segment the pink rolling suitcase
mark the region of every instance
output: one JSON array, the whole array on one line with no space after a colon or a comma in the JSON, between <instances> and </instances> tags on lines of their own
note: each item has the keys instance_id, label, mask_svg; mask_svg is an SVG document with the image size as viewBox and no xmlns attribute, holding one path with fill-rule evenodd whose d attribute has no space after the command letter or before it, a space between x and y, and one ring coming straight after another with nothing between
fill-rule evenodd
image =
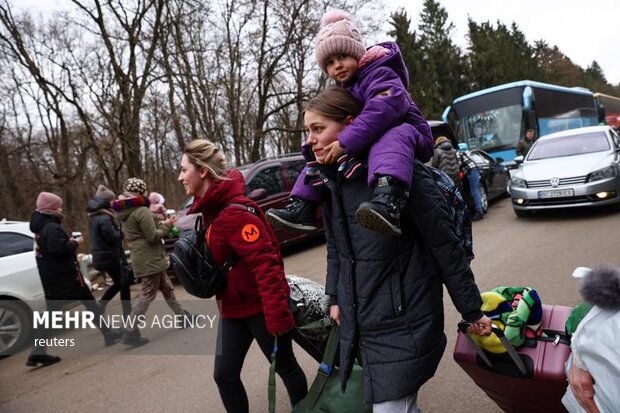
<instances>
[{"instance_id":1,"label":"pink rolling suitcase","mask_svg":"<svg viewBox=\"0 0 620 413\"><path fill-rule=\"evenodd\" d=\"M508 342L499 328L493 329L509 352L500 355L486 352L476 346L469 336L461 331L466 328L466 324L459 324L459 330L453 357L460 366L489 397L505 412L552 413L566 411L561 402L567 387L567 381L564 365L570 354L570 343L564 332L566 320L573 308L563 306L543 305L543 336L515 349Z\"/></svg>"}]
</instances>

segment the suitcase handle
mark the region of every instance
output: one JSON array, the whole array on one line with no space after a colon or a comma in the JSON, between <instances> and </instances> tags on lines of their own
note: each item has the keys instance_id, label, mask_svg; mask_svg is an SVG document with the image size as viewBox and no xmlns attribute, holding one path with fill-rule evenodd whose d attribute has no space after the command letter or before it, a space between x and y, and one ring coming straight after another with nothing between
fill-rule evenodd
<instances>
[{"instance_id":1,"label":"suitcase handle","mask_svg":"<svg viewBox=\"0 0 620 413\"><path fill-rule=\"evenodd\" d=\"M492 332L496 334L502 344L522 375L527 375L527 370L525 365L515 349L505 336L503 330L494 324L492 324ZM472 323L464 321L458 322L458 328L473 346L477 354L489 368L493 368L493 364L484 351L475 342L469 334L467 334L467 329Z\"/></svg>"}]
</instances>

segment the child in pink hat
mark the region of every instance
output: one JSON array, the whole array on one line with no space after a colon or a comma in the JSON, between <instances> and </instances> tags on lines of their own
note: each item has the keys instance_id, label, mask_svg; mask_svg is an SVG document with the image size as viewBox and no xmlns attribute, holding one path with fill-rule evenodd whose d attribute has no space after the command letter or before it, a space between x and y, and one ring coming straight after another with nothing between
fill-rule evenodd
<instances>
[{"instance_id":1,"label":"child in pink hat","mask_svg":"<svg viewBox=\"0 0 620 413\"><path fill-rule=\"evenodd\" d=\"M375 197L369 202L362 203L356 211L357 222L363 227L389 235L401 235L400 214L408 200L414 160L427 162L433 154L433 140L430 128L407 90L409 76L397 44L393 42L383 42L366 50L359 30L348 13L341 10L335 10L323 15L321 28L316 40L316 61L325 74L338 84L346 88L363 106L362 112L338 137L338 141L325 148L328 152L322 163L339 162L339 175L345 179L353 179L366 169L356 159L368 164L368 185L374 189ZM310 231L316 230L315 211L323 199L315 187L319 185L317 162L307 144L301 149L308 161L307 166L297 180L291 194L292 202L283 209L270 209L266 215L272 224L289 230Z\"/></svg>"},{"instance_id":2,"label":"child in pink hat","mask_svg":"<svg viewBox=\"0 0 620 413\"><path fill-rule=\"evenodd\" d=\"M164 205L165 200L163 196L156 192L151 192L148 197L149 201L149 209L154 216L160 221L164 221L167 218L166 213L166 208Z\"/></svg>"}]
</instances>

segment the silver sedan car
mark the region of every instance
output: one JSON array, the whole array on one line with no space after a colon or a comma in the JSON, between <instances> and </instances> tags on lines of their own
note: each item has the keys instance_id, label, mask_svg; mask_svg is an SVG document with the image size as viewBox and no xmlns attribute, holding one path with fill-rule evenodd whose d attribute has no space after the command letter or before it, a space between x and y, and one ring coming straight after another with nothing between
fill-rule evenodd
<instances>
[{"instance_id":1,"label":"silver sedan car","mask_svg":"<svg viewBox=\"0 0 620 413\"><path fill-rule=\"evenodd\" d=\"M536 141L525 158L521 156L514 159L519 165L518 171L513 172L509 185L514 211L520 217L529 215L533 210L556 208L563 208L587 206L599 206L620 203L620 137L610 126L594 126L563 131L543 136Z\"/></svg>"}]
</instances>

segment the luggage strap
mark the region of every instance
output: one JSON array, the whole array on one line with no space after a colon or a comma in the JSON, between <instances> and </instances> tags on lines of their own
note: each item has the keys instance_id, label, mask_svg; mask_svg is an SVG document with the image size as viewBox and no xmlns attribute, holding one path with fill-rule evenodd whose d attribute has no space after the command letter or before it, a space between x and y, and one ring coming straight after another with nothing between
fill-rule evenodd
<instances>
[{"instance_id":1,"label":"luggage strap","mask_svg":"<svg viewBox=\"0 0 620 413\"><path fill-rule=\"evenodd\" d=\"M492 332L495 333L506 350L508 354L517 367L519 371L523 376L527 376L527 369L523 361L515 349L505 336L503 330L492 323ZM463 321L458 323L458 327L459 329L473 346L477 354L489 368L493 368L493 364L486 354L474 341L469 335L466 330L470 323Z\"/></svg>"},{"instance_id":2,"label":"luggage strap","mask_svg":"<svg viewBox=\"0 0 620 413\"><path fill-rule=\"evenodd\" d=\"M274 334L274 343L271 355L271 362L269 370L268 385L268 393L269 413L275 413L276 393L276 382L275 378L276 358L278 348L277 343L278 336Z\"/></svg>"},{"instance_id":3,"label":"luggage strap","mask_svg":"<svg viewBox=\"0 0 620 413\"><path fill-rule=\"evenodd\" d=\"M324 325L331 325L330 333L328 337L322 362L319 364L318 373L311 386L306 397L309 409L312 410L316 404L330 377L334 370L334 360L339 344L339 326L330 319L326 318L318 321ZM308 324L314 324L318 322Z\"/></svg>"},{"instance_id":4,"label":"luggage strap","mask_svg":"<svg viewBox=\"0 0 620 413\"><path fill-rule=\"evenodd\" d=\"M538 342L551 342L555 345L561 344L570 346L571 340L569 336L564 331L548 329L542 329L542 335L538 336L534 338L526 338L523 345L527 347L536 347Z\"/></svg>"},{"instance_id":5,"label":"luggage strap","mask_svg":"<svg viewBox=\"0 0 620 413\"><path fill-rule=\"evenodd\" d=\"M317 329L321 328L330 327L333 325L333 321L329 318L322 318L322 319L315 321L299 327L295 327L298 329L305 330Z\"/></svg>"},{"instance_id":6,"label":"luggage strap","mask_svg":"<svg viewBox=\"0 0 620 413\"><path fill-rule=\"evenodd\" d=\"M308 403L308 407L312 410L319 399L319 397L325 387L330 376L334 370L334 361L339 342L339 326L333 322L330 318L325 318L297 328L306 329L312 329L322 327L331 326L330 333L326 345L323 360L319 366L318 373L313 382L307 394L306 399ZM277 336L274 336L274 346L271 355L271 363L269 371L268 386L269 413L275 413L276 391L276 382L275 377L277 346Z\"/></svg>"}]
</instances>

